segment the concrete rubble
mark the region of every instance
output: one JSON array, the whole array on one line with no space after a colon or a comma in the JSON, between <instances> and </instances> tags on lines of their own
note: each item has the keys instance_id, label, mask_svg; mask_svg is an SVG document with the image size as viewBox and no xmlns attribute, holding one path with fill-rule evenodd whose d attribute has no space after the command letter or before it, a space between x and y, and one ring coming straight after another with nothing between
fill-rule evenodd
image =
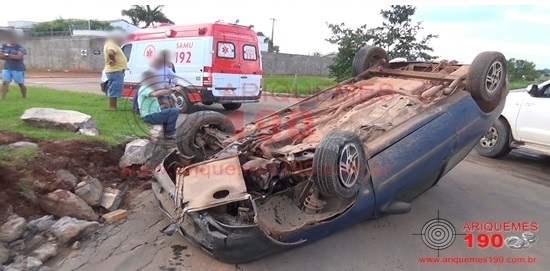
<instances>
[{"instance_id":1,"label":"concrete rubble","mask_svg":"<svg viewBox=\"0 0 550 271\"><path fill-rule=\"evenodd\" d=\"M21 237L24 233L26 229L26 223L25 219L16 215L13 215L7 218L9 219L0 227L0 241L5 243L9 243L13 242Z\"/></svg>"},{"instance_id":2,"label":"concrete rubble","mask_svg":"<svg viewBox=\"0 0 550 271\"><path fill-rule=\"evenodd\" d=\"M125 192L118 189L109 187L105 187L103 191L103 194L101 199L100 206L110 211L115 211L119 206L122 200L123 192Z\"/></svg>"},{"instance_id":3,"label":"concrete rubble","mask_svg":"<svg viewBox=\"0 0 550 271\"><path fill-rule=\"evenodd\" d=\"M44 197L39 200L41 208L49 213L59 217L69 216L85 220L96 221L99 217L89 205L82 199L69 191L59 189L55 191L48 194Z\"/></svg>"},{"instance_id":4,"label":"concrete rubble","mask_svg":"<svg viewBox=\"0 0 550 271\"><path fill-rule=\"evenodd\" d=\"M65 216L58 220L50 229L51 233L61 242L65 244L79 239L83 236L94 232L98 230L101 225L97 222L92 222L80 220L70 217Z\"/></svg>"},{"instance_id":5,"label":"concrete rubble","mask_svg":"<svg viewBox=\"0 0 550 271\"><path fill-rule=\"evenodd\" d=\"M127 144L125 148L125 152L119 163L120 168L128 167L134 165L141 165L145 164L149 161L153 154L153 146L151 142L147 140L143 139L137 139Z\"/></svg>"},{"instance_id":6,"label":"concrete rubble","mask_svg":"<svg viewBox=\"0 0 550 271\"><path fill-rule=\"evenodd\" d=\"M81 179L83 180L77 186L75 190L75 194L85 201L88 205L93 206L99 206L103 193L103 186L101 182L96 178L86 176Z\"/></svg>"},{"instance_id":7,"label":"concrete rubble","mask_svg":"<svg viewBox=\"0 0 550 271\"><path fill-rule=\"evenodd\" d=\"M78 180L77 177L70 172L66 170L62 169L60 169L56 171L56 177L63 182L72 185L70 186L74 188L77 184Z\"/></svg>"}]
</instances>

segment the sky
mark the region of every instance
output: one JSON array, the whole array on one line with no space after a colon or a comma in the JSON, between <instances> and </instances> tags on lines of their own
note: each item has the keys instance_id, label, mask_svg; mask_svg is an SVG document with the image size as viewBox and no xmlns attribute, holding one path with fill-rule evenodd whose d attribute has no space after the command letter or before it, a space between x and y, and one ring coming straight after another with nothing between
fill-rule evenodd
<instances>
[{"instance_id":1,"label":"sky","mask_svg":"<svg viewBox=\"0 0 550 271\"><path fill-rule=\"evenodd\" d=\"M481 51L501 51L508 58L526 59L535 62L539 69L550 68L550 16L550 2L522 0L523 6L510 5L513 1L493 1L496 5L483 0L479 1L464 0L460 1L424 1L418 0L398 3L415 5L417 9L414 20L423 22L424 29L421 34L436 34L440 36L431 42L435 55L445 59L468 63ZM324 0L318 1L279 0L275 1L233 0L210 0L208 1L175 1L170 4L165 4L164 13L177 24L187 24L213 22L221 19L226 22L234 22L238 19L240 24L253 25L255 30L271 36L271 18L275 18L274 43L279 45L282 53L311 54L315 52L328 53L338 50L335 46L325 41L331 34L325 23L344 23L350 27L357 27L365 23L369 27L375 27L381 24L380 10L388 8L391 2L385 1ZM119 0L115 1L27 1L21 0L19 4L24 6L26 1L33 8L13 9L0 15L0 26L7 25L7 21L23 20L32 21L46 21L58 18L74 18L108 20L123 18L119 12L133 4L144 4L159 5L163 2Z\"/></svg>"}]
</instances>

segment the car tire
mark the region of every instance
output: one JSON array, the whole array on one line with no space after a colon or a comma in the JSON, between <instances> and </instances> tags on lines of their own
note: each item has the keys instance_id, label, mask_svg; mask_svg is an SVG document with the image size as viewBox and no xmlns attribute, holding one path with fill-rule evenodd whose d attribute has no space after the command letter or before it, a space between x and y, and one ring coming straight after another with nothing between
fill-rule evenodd
<instances>
[{"instance_id":1,"label":"car tire","mask_svg":"<svg viewBox=\"0 0 550 271\"><path fill-rule=\"evenodd\" d=\"M352 64L352 76L357 76L375 65L379 60L384 59L385 61L383 67L387 68L389 64L389 57L387 53L383 48L375 46L364 46L356 52Z\"/></svg>"},{"instance_id":2,"label":"car tire","mask_svg":"<svg viewBox=\"0 0 550 271\"><path fill-rule=\"evenodd\" d=\"M336 197L345 199L353 197L359 190L363 179L368 176L367 161L363 144L357 135L353 133L345 131L337 131L331 133L324 137L316 148L313 160L313 169L314 179L319 191L323 196L330 197Z\"/></svg>"},{"instance_id":3,"label":"car tire","mask_svg":"<svg viewBox=\"0 0 550 271\"><path fill-rule=\"evenodd\" d=\"M194 156L197 160L202 161L211 155L215 154L215 152L200 148L196 145L195 140L198 133L206 126L212 126L225 133L234 134L235 130L234 124L224 115L220 113L212 111L200 111L188 115L181 125L178 127L176 137L176 144L179 151L183 154L190 157Z\"/></svg>"},{"instance_id":4,"label":"car tire","mask_svg":"<svg viewBox=\"0 0 550 271\"><path fill-rule=\"evenodd\" d=\"M507 60L501 52L488 52L482 52L475 57L470 66L468 76L466 83L468 91L469 91L474 99L490 102L500 99L502 93L506 85Z\"/></svg>"},{"instance_id":5,"label":"car tire","mask_svg":"<svg viewBox=\"0 0 550 271\"><path fill-rule=\"evenodd\" d=\"M233 111L239 109L241 107L242 103L226 103L221 105L227 110Z\"/></svg>"},{"instance_id":6,"label":"car tire","mask_svg":"<svg viewBox=\"0 0 550 271\"><path fill-rule=\"evenodd\" d=\"M173 94L174 105L180 112L185 114L190 113L193 106L188 97L185 93L181 93L177 92Z\"/></svg>"},{"instance_id":7,"label":"car tire","mask_svg":"<svg viewBox=\"0 0 550 271\"><path fill-rule=\"evenodd\" d=\"M510 141L510 130L508 125L505 120L499 118L489 129L486 134L482 137L478 143L475 148L478 153L483 156L491 158L498 158L502 157L506 155L511 152Z\"/></svg>"}]
</instances>

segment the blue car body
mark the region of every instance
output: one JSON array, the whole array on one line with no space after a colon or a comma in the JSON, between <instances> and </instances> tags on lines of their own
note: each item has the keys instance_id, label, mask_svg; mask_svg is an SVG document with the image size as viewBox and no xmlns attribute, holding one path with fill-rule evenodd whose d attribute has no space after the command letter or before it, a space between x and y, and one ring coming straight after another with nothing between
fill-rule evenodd
<instances>
[{"instance_id":1,"label":"blue car body","mask_svg":"<svg viewBox=\"0 0 550 271\"><path fill-rule=\"evenodd\" d=\"M236 263L248 262L272 253L316 241L336 231L344 229L353 224L383 215L382 211L391 203L397 201L408 202L435 185L443 176L464 159L503 110L505 98L507 94L507 89L502 94L496 106L485 112L481 109L480 102L475 100L467 91L458 91L446 98L432 105L403 123L388 131L384 135L369 142L365 149L370 176L362 180L360 190L355 196L352 204L339 214L329 219L308 225L286 235L280 239L272 238L259 224L239 225L230 225L218 220L207 211L187 213L184 219L178 224L183 235L216 258L225 262ZM155 173L156 180L153 184L153 189L163 211L174 222L178 222L178 216L173 210L173 197L167 190L174 181L165 170L169 165L182 158L175 152L166 157Z\"/></svg>"}]
</instances>

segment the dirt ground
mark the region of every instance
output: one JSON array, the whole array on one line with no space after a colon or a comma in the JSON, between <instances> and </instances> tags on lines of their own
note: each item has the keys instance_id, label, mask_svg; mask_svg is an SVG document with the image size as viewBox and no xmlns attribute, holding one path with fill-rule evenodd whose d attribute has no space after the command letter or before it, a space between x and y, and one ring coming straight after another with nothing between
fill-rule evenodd
<instances>
[{"instance_id":1,"label":"dirt ground","mask_svg":"<svg viewBox=\"0 0 550 271\"><path fill-rule=\"evenodd\" d=\"M15 213L26 218L32 219L45 214L36 202L32 202L28 198L29 192L37 198L58 189L72 190L72 187L56 178L56 171L63 168L78 177L88 175L97 178L106 186L117 186L127 182L130 188L126 196L136 193L135 191L147 186L147 180L140 179L136 176L125 176L119 168L118 163L124 152L124 145L112 147L103 142L78 140L62 140L52 141L29 138L17 133L5 131L0 131L0 146L20 141L27 141L37 143L39 147L35 157L26 161L0 161L0 221L4 220L9 214ZM22 180L31 180L26 188L22 188ZM26 193L27 197L22 195Z\"/></svg>"}]
</instances>

